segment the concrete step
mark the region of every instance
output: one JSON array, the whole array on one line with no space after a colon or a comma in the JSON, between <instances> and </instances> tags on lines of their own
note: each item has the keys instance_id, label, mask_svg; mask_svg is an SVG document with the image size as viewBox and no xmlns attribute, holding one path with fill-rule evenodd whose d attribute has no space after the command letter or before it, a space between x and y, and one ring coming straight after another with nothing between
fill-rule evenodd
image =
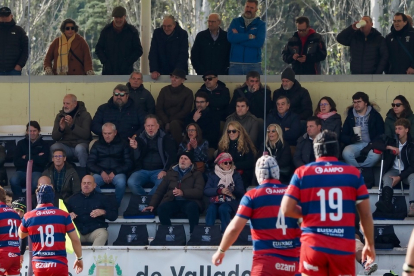
<instances>
[{"instance_id":1,"label":"concrete step","mask_svg":"<svg viewBox=\"0 0 414 276\"><path fill-rule=\"evenodd\" d=\"M371 212L374 212L376 209L375 204L378 200L378 195L379 191L378 187L374 187L370 189L368 189L370 204ZM409 206L409 193L408 189L404 189L404 195L406 199L407 205L407 210ZM399 196L401 195L401 191L398 189L394 189L394 195Z\"/></svg>"}]
</instances>

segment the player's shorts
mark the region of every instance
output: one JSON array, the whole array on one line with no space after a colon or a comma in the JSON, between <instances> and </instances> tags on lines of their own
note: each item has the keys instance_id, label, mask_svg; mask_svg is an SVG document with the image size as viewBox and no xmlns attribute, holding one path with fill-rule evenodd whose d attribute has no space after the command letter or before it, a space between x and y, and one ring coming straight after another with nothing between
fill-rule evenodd
<instances>
[{"instance_id":1,"label":"player's shorts","mask_svg":"<svg viewBox=\"0 0 414 276\"><path fill-rule=\"evenodd\" d=\"M20 275L20 255L15 253L7 252L0 252L0 275Z\"/></svg>"},{"instance_id":2,"label":"player's shorts","mask_svg":"<svg viewBox=\"0 0 414 276\"><path fill-rule=\"evenodd\" d=\"M298 271L299 265L298 261L287 261L280 258L274 256L260 255L253 256L253 261L250 276L272 276L276 275L281 276L290 276L301 275Z\"/></svg>"},{"instance_id":3,"label":"player's shorts","mask_svg":"<svg viewBox=\"0 0 414 276\"><path fill-rule=\"evenodd\" d=\"M65 264L59 262L44 260L34 260L32 261L32 265L33 271L35 276L68 276L68 266Z\"/></svg>"},{"instance_id":4,"label":"player's shorts","mask_svg":"<svg viewBox=\"0 0 414 276\"><path fill-rule=\"evenodd\" d=\"M336 276L340 275L343 276L355 276L355 254L343 255L334 254L330 254L312 249L308 244L302 243L301 246L299 271L307 275L316 276L325 276L323 275Z\"/></svg>"}]
</instances>

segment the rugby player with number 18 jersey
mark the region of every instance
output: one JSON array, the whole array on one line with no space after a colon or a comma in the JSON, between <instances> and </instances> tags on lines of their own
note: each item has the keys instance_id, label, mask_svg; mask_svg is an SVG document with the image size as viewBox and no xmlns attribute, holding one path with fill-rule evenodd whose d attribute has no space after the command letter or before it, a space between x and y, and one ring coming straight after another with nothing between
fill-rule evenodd
<instances>
[{"instance_id":1,"label":"rugby player with number 18 jersey","mask_svg":"<svg viewBox=\"0 0 414 276\"><path fill-rule=\"evenodd\" d=\"M375 258L375 254L373 234L373 225L367 189L359 170L352 166L338 161L339 147L335 133L325 130L316 137L313 143L316 160L317 161L300 167L295 171L290 184L283 198L281 207L285 217L303 218L302 227L300 262L300 272L304 275L321 276L325 275L334 276L355 275L355 214L356 208L360 216L362 227L366 240L362 253L362 261L367 260L366 264L372 263ZM300 207L296 204L300 202Z\"/></svg>"},{"instance_id":2,"label":"rugby player with number 18 jersey","mask_svg":"<svg viewBox=\"0 0 414 276\"><path fill-rule=\"evenodd\" d=\"M54 191L51 185L43 184L37 187L36 194L38 203L37 208L25 214L23 218L22 223L19 229L19 235L22 239L29 235L33 245L33 254L32 265L35 276L68 276L68 270L65 243L65 236L67 232L72 242L73 248L77 257L74 264L75 271L79 274L83 270L82 251L81 244L69 214L68 213L53 206L54 198Z\"/></svg>"}]
</instances>

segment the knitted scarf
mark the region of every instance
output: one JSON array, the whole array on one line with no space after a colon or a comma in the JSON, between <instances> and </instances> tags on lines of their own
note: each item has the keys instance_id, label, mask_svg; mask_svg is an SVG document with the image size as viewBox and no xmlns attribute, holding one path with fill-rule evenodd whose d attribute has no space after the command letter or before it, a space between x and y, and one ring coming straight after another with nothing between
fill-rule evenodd
<instances>
[{"instance_id":1,"label":"knitted scarf","mask_svg":"<svg viewBox=\"0 0 414 276\"><path fill-rule=\"evenodd\" d=\"M223 188L229 188L230 185L233 184L233 180L234 166L232 166L230 170L225 171L218 166L220 165L215 165L215 171L216 175L220 178L218 185L218 187Z\"/></svg>"},{"instance_id":2,"label":"knitted scarf","mask_svg":"<svg viewBox=\"0 0 414 276\"><path fill-rule=\"evenodd\" d=\"M57 63L57 74L60 75L67 75L69 69L68 66L68 55L70 51L72 41L73 41L76 35L75 33L68 41L67 39L65 35L66 34L62 34L59 40L58 54Z\"/></svg>"},{"instance_id":3,"label":"knitted scarf","mask_svg":"<svg viewBox=\"0 0 414 276\"><path fill-rule=\"evenodd\" d=\"M323 120L325 120L332 116L333 115L338 113L335 111L330 111L332 112L325 113L319 112L317 115L317 117Z\"/></svg>"}]
</instances>

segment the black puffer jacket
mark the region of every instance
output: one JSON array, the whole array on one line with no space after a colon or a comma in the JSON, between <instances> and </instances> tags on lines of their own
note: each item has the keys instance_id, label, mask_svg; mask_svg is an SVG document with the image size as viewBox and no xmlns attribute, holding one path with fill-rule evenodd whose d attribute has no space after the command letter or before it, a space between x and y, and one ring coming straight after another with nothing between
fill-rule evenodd
<instances>
[{"instance_id":1,"label":"black puffer jacket","mask_svg":"<svg viewBox=\"0 0 414 276\"><path fill-rule=\"evenodd\" d=\"M259 150L259 152L263 149L267 151L269 155L275 157L279 167L282 168L288 168L290 167L292 158L291 153L290 147L288 143L286 141L282 144L283 143L279 140L276 144L275 148L270 147L269 143L266 144L266 148L264 149L264 145L262 142L262 145Z\"/></svg>"},{"instance_id":2,"label":"black puffer jacket","mask_svg":"<svg viewBox=\"0 0 414 276\"><path fill-rule=\"evenodd\" d=\"M155 29L152 36L151 45L148 58L149 60L150 72L156 71L163 75L169 75L177 68L184 70L188 75L188 60L189 56L188 51L189 44L188 43L188 33L179 26L178 22L176 22L176 26L173 33L170 36L166 35L162 27Z\"/></svg>"},{"instance_id":3,"label":"black puffer jacket","mask_svg":"<svg viewBox=\"0 0 414 276\"><path fill-rule=\"evenodd\" d=\"M132 88L129 82L126 84L129 90L129 96L134 102L136 108L141 110L146 114L155 114L155 102L154 98L151 93L146 89L145 88L143 84L136 89Z\"/></svg>"},{"instance_id":4,"label":"black puffer jacket","mask_svg":"<svg viewBox=\"0 0 414 276\"><path fill-rule=\"evenodd\" d=\"M255 117L263 119L265 115L270 111L272 105L271 98L271 90L267 85L266 90L266 96L265 95L265 87L261 84L259 90L253 93L248 91L248 87L245 82L244 84L240 86L234 90L233 97L229 105L228 112L228 116L236 111L236 103L238 98L245 97L249 100L249 110ZM264 114L265 98L266 98L266 109Z\"/></svg>"},{"instance_id":5,"label":"black puffer jacket","mask_svg":"<svg viewBox=\"0 0 414 276\"><path fill-rule=\"evenodd\" d=\"M394 26L391 26L391 31L386 37L386 41L388 49L389 55L389 66L386 73L391 74L406 74L406 72L409 67L414 68L414 29L408 24L405 25L402 30L398 31L395 30ZM400 45L404 45L406 50ZM408 50L409 54L406 54ZM401 42L399 44L398 40Z\"/></svg>"},{"instance_id":6,"label":"black puffer jacket","mask_svg":"<svg viewBox=\"0 0 414 276\"><path fill-rule=\"evenodd\" d=\"M33 167L32 172L43 172L48 162L49 158L49 147L43 140L41 136L32 144L26 134L26 137L18 142L14 155L14 164L16 168L16 171L21 171L26 172L27 167L27 163L29 160L29 143L31 150L31 160L33 160ZM42 153L42 155L38 155Z\"/></svg>"},{"instance_id":7,"label":"black puffer jacket","mask_svg":"<svg viewBox=\"0 0 414 276\"><path fill-rule=\"evenodd\" d=\"M201 91L206 92L209 96L209 108L217 114L221 121L225 121L227 116L227 109L229 105L230 99L230 95L229 90L226 86L226 84L218 80L217 84L217 88L211 91L206 88L205 84L203 84L197 92Z\"/></svg>"},{"instance_id":8,"label":"black puffer jacket","mask_svg":"<svg viewBox=\"0 0 414 276\"><path fill-rule=\"evenodd\" d=\"M350 46L350 52L351 56L350 67L352 74L382 74L386 68L388 60L388 51L384 37L373 27L369 35L365 39L365 35L359 30L356 31L350 26L337 35L337 41L344 46Z\"/></svg>"},{"instance_id":9,"label":"black puffer jacket","mask_svg":"<svg viewBox=\"0 0 414 276\"><path fill-rule=\"evenodd\" d=\"M307 133L298 139L296 148L293 159L294 166L297 168L301 166L315 161L315 157L313 147L313 141L309 139L309 137Z\"/></svg>"},{"instance_id":10,"label":"black puffer jacket","mask_svg":"<svg viewBox=\"0 0 414 276\"><path fill-rule=\"evenodd\" d=\"M113 22L107 24L101 32L98 42L94 51L103 65L102 75L130 75L133 71L133 64L141 57L143 52L138 31L135 27L127 23L126 22L121 32L116 32L113 26Z\"/></svg>"},{"instance_id":11,"label":"black puffer jacket","mask_svg":"<svg viewBox=\"0 0 414 276\"><path fill-rule=\"evenodd\" d=\"M341 115L340 115L337 113L324 120L322 119L321 118L322 125L322 129L320 130L325 130L325 129L336 133L337 135L337 139L341 138L340 137L342 125Z\"/></svg>"},{"instance_id":12,"label":"black puffer jacket","mask_svg":"<svg viewBox=\"0 0 414 276\"><path fill-rule=\"evenodd\" d=\"M24 67L28 58L28 38L25 32L21 27L16 25L16 24L13 18L11 22L4 22L0 23L0 38L1 36L0 45L0 72L6 72L14 70L15 66L18 65Z\"/></svg>"},{"instance_id":13,"label":"black puffer jacket","mask_svg":"<svg viewBox=\"0 0 414 276\"><path fill-rule=\"evenodd\" d=\"M282 128L283 134L283 139L290 145L296 145L297 140L301 134L300 132L301 130L300 121L299 116L289 110L282 119L278 114L277 110L272 110L272 112L268 114L267 120L266 122L268 127L271 124L277 124ZM287 128L290 130L285 130L285 128Z\"/></svg>"}]
</instances>

